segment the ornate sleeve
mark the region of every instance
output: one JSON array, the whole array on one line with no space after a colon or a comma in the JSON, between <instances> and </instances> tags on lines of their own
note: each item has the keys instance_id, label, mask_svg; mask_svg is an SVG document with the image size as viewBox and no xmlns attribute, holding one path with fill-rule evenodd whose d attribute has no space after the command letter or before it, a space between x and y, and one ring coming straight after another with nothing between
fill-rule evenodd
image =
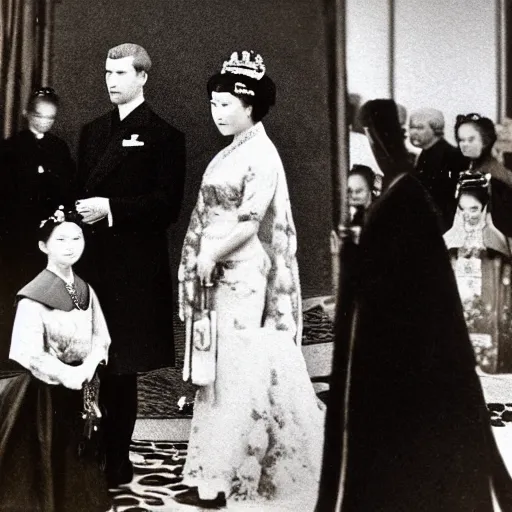
<instances>
[{"instance_id":1,"label":"ornate sleeve","mask_svg":"<svg viewBox=\"0 0 512 512\"><path fill-rule=\"evenodd\" d=\"M13 330L10 349L9 358L17 362L29 370L31 360L44 352L44 328L39 305L35 302L25 298L20 300L17 307Z\"/></svg>"},{"instance_id":2,"label":"ornate sleeve","mask_svg":"<svg viewBox=\"0 0 512 512\"><path fill-rule=\"evenodd\" d=\"M178 274L179 284L179 315L181 320L185 321L186 316L191 312L194 305L196 273L196 262L200 247L200 242L203 229L203 218L205 206L202 190L200 190L196 204L191 216L186 235L184 241Z\"/></svg>"},{"instance_id":3,"label":"ornate sleeve","mask_svg":"<svg viewBox=\"0 0 512 512\"><path fill-rule=\"evenodd\" d=\"M61 383L60 375L66 371L66 365L60 361L57 357L45 351L44 336L44 325L42 315L42 306L36 302L24 297L18 304L13 329L9 358L16 361L32 373L38 379L49 384L57 384Z\"/></svg>"},{"instance_id":4,"label":"ornate sleeve","mask_svg":"<svg viewBox=\"0 0 512 512\"><path fill-rule=\"evenodd\" d=\"M92 314L92 348L90 356L95 358L98 362L98 363L107 364L108 360L108 351L110 346L111 340L108 329L107 324L97 297L93 289L90 286Z\"/></svg>"},{"instance_id":5,"label":"ornate sleeve","mask_svg":"<svg viewBox=\"0 0 512 512\"><path fill-rule=\"evenodd\" d=\"M238 219L240 222L247 221L256 221L261 223L273 198L275 193L277 181L277 170L270 160L250 166L244 178L242 201L238 209Z\"/></svg>"}]
</instances>

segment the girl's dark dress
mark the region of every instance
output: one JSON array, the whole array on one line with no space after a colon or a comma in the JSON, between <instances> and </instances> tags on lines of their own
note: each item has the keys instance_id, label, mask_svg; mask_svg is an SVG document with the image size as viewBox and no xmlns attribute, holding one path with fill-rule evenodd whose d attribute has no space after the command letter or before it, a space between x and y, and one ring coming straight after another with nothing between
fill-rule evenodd
<instances>
[{"instance_id":1,"label":"girl's dark dress","mask_svg":"<svg viewBox=\"0 0 512 512\"><path fill-rule=\"evenodd\" d=\"M111 505L104 473L101 468L99 433L95 432L87 442L84 437L83 402L82 391L65 388L45 372L39 361L46 357L55 357L65 364L77 366L92 352L106 361L110 340L104 318L94 291L81 278L75 277L79 308L75 308L63 281L50 271L46 270L19 292L10 356L31 371L10 379L0 396L0 511L6 512L106 512Z\"/></svg>"}]
</instances>

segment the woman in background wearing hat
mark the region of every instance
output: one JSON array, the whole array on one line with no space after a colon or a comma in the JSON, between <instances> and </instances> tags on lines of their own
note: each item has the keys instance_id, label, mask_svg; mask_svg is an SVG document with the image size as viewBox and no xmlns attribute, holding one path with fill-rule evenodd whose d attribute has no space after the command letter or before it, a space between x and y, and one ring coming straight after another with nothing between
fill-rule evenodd
<instances>
[{"instance_id":1,"label":"woman in background wearing hat","mask_svg":"<svg viewBox=\"0 0 512 512\"><path fill-rule=\"evenodd\" d=\"M190 488L175 497L178 502L208 508L225 506L228 498L235 500L287 500L293 497L303 506L305 489L313 503L316 495L322 446L323 414L311 385L300 347L302 331L301 296L296 257L296 236L284 169L278 152L266 133L261 121L275 101L275 85L266 74L262 57L251 52L234 53L224 64L221 72L210 78L207 86L213 119L221 134L234 137L232 142L214 157L206 170L184 244L180 268L180 312L183 320L189 318L197 304L197 287L213 281L213 307L217 314L218 349L216 382L198 389L183 480Z\"/></svg>"},{"instance_id":2,"label":"woman in background wearing hat","mask_svg":"<svg viewBox=\"0 0 512 512\"><path fill-rule=\"evenodd\" d=\"M508 169L493 156L492 150L497 138L495 126L492 120L475 113L464 115L458 115L455 124L455 137L463 155L470 159L470 167L468 172L460 175L459 183L463 182L466 178L476 174L486 175L490 180L490 201L489 208L494 226L507 237L512 237L512 171Z\"/></svg>"}]
</instances>

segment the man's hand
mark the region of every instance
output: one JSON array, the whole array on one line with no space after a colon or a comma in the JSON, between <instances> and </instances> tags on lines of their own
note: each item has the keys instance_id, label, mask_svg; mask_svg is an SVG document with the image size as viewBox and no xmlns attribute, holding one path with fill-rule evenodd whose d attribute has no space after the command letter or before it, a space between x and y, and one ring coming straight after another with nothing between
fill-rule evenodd
<instances>
[{"instance_id":1,"label":"man's hand","mask_svg":"<svg viewBox=\"0 0 512 512\"><path fill-rule=\"evenodd\" d=\"M91 198L76 201L76 211L81 214L83 218L83 222L87 224L93 224L105 218L110 212L109 199L100 197L95 197Z\"/></svg>"}]
</instances>

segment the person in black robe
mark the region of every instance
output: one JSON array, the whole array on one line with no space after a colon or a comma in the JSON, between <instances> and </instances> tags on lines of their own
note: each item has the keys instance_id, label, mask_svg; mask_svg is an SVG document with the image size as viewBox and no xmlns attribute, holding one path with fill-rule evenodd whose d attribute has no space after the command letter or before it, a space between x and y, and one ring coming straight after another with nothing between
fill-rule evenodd
<instances>
[{"instance_id":1,"label":"person in black robe","mask_svg":"<svg viewBox=\"0 0 512 512\"><path fill-rule=\"evenodd\" d=\"M336 342L327 417L323 467L317 512L337 511L346 512L457 512L492 511L491 485L503 510L512 510L512 483L494 440L456 285L435 207L428 193L409 171L405 149L399 141L400 129L393 100L373 100L365 106L367 132L385 178L385 192L370 209L357 247L352 246L351 268L340 272L348 286L340 286L336 325Z\"/></svg>"},{"instance_id":2,"label":"person in black robe","mask_svg":"<svg viewBox=\"0 0 512 512\"><path fill-rule=\"evenodd\" d=\"M65 141L50 132L58 112L59 98L52 88L43 88L35 91L30 97L24 114L27 122L27 128L15 134L2 143L0 151L0 269L2 286L0 297L0 370L13 368L7 361L7 355L15 310L14 305L16 293L23 284L35 277L45 262L44 256L37 248L37 233L41 219L50 216L60 205L67 206L73 199L73 184L75 168L68 146Z\"/></svg>"}]
</instances>

